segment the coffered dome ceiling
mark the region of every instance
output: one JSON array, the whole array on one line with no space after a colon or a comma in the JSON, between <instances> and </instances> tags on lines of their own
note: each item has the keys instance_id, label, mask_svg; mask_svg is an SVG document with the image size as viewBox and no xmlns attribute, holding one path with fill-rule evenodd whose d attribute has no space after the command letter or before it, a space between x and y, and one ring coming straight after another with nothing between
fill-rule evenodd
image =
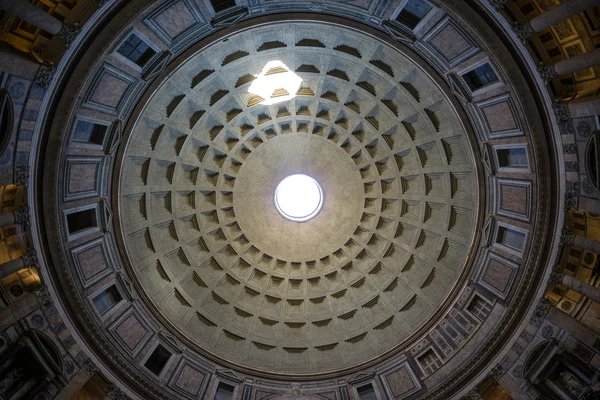
<instances>
[{"instance_id":1,"label":"coffered dome ceiling","mask_svg":"<svg viewBox=\"0 0 600 400\"><path fill-rule=\"evenodd\" d=\"M202 1L180 0L164 2L131 1L103 9L107 17L81 36L98 38L74 43L43 108L47 121L37 146L34 197L45 218L33 229L45 257L53 262L45 277L60 312L103 373L134 398L212 398L221 381L248 399L263 399L292 394L334 399L358 398L357 389L367 383L391 399L453 399L493 369L502 369L525 317L532 314L546 263L556 255L552 232L559 193L553 180L553 130L524 68L464 1L441 0L410 35L396 21L398 3L325 1L309 13L291 14L305 4L257 0L215 16ZM305 223L286 219L275 207L275 189L283 179L296 173L311 176L322 189L323 208ZM146 61L119 52L121 48L142 42Z\"/></svg>"},{"instance_id":2,"label":"coffered dome ceiling","mask_svg":"<svg viewBox=\"0 0 600 400\"><path fill-rule=\"evenodd\" d=\"M253 367L293 373L320 372L349 366L376 356L404 342L437 312L461 275L474 236L477 213L477 174L468 136L446 93L411 57L374 38L350 29L306 22L269 25L236 34L189 57L158 88L142 110L129 139L120 181L120 218L131 265L148 296L169 321L194 342L218 356ZM273 200L277 184L287 176L299 173L312 176L324 191L324 208L314 219L301 223L287 220L278 213ZM277 101L290 77L281 80L267 100L252 93L265 77L258 74L273 60L284 63L266 72L267 78L294 74L303 81L290 100Z\"/></svg>"}]
</instances>

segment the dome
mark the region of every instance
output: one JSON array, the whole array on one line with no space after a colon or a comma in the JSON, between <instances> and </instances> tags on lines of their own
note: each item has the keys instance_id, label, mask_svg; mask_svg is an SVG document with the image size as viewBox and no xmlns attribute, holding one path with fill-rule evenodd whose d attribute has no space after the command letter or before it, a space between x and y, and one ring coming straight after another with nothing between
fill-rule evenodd
<instances>
[{"instance_id":1,"label":"dome","mask_svg":"<svg viewBox=\"0 0 600 400\"><path fill-rule=\"evenodd\" d=\"M599 17L592 1L481 0L319 1L251 0L77 0L42 9L47 2L0 4L3 27L0 70L0 205L1 300L0 319L1 393L14 399L80 398L210 400L324 399L363 400L578 398L597 389L595 372L600 366L600 280L597 271L600 248L600 189L597 184L599 51L593 47L600 31Z\"/></svg>"},{"instance_id":2,"label":"dome","mask_svg":"<svg viewBox=\"0 0 600 400\"><path fill-rule=\"evenodd\" d=\"M478 168L475 164L471 140L448 92L417 57L376 38L346 27L309 21L271 23L237 32L187 57L160 85L140 110L122 158L118 216L132 271L156 307L193 343L221 358L260 369L289 373L313 374L356 365L404 344L457 294L456 286L468 268L468 250L474 241L478 215ZM308 175L320 184L324 198L320 213L302 224L282 217L273 199L279 185L291 177ZM282 88L291 81L294 91ZM283 100L277 96L282 91L289 93Z\"/></svg>"}]
</instances>

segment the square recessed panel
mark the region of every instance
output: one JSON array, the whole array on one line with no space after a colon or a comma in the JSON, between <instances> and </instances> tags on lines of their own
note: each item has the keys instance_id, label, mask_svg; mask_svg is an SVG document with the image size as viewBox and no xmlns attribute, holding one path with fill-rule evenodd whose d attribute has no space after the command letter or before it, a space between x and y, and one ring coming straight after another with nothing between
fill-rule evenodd
<instances>
[{"instance_id":1,"label":"square recessed panel","mask_svg":"<svg viewBox=\"0 0 600 400\"><path fill-rule=\"evenodd\" d=\"M104 64L95 75L91 84L85 94L83 100L82 106L115 115L119 114L135 89L137 80L133 77L109 64Z\"/></svg>"},{"instance_id":2,"label":"square recessed panel","mask_svg":"<svg viewBox=\"0 0 600 400\"><path fill-rule=\"evenodd\" d=\"M81 284L85 289L111 273L114 269L114 264L109 254L108 247L105 241L105 237L99 237L99 238L72 249L71 252L76 270L79 276Z\"/></svg>"},{"instance_id":3,"label":"square recessed panel","mask_svg":"<svg viewBox=\"0 0 600 400\"><path fill-rule=\"evenodd\" d=\"M404 399L421 390L421 385L419 381L409 365L406 361L401 364L396 366L388 372L382 373L381 378L384 388L388 396L388 398L396 400Z\"/></svg>"},{"instance_id":4,"label":"square recessed panel","mask_svg":"<svg viewBox=\"0 0 600 400\"><path fill-rule=\"evenodd\" d=\"M510 94L506 93L496 97L478 102L473 104L474 117L481 129L480 137L484 140L520 136L524 135L523 129L521 123L518 119L515 106Z\"/></svg>"},{"instance_id":5,"label":"square recessed panel","mask_svg":"<svg viewBox=\"0 0 600 400\"><path fill-rule=\"evenodd\" d=\"M168 384L169 387L189 399L201 399L206 391L211 375L209 366L205 366L200 363L182 356Z\"/></svg>"},{"instance_id":6,"label":"square recessed panel","mask_svg":"<svg viewBox=\"0 0 600 400\"><path fill-rule=\"evenodd\" d=\"M162 41L170 47L170 50L176 53L183 48L188 41L194 40L210 29L210 25L203 20L201 12L192 0L180 0L166 3L151 14L144 22Z\"/></svg>"},{"instance_id":7,"label":"square recessed panel","mask_svg":"<svg viewBox=\"0 0 600 400\"><path fill-rule=\"evenodd\" d=\"M136 307L132 307L127 310L115 321L108 327L108 331L127 353L130 357L135 357L137 354L154 334L154 330L151 325Z\"/></svg>"},{"instance_id":8,"label":"square recessed panel","mask_svg":"<svg viewBox=\"0 0 600 400\"><path fill-rule=\"evenodd\" d=\"M64 201L70 201L93 197L99 197L102 195L103 179L105 176L104 157L67 157L64 171Z\"/></svg>"},{"instance_id":9,"label":"square recessed panel","mask_svg":"<svg viewBox=\"0 0 600 400\"><path fill-rule=\"evenodd\" d=\"M476 44L463 29L448 16L438 23L423 39L425 49L438 61L439 61L448 68L452 68L461 62L471 57L480 51L479 47Z\"/></svg>"},{"instance_id":10,"label":"square recessed panel","mask_svg":"<svg viewBox=\"0 0 600 400\"><path fill-rule=\"evenodd\" d=\"M532 208L532 182L525 180L501 179L495 177L495 191L494 212L499 215L528 222L531 220Z\"/></svg>"},{"instance_id":11,"label":"square recessed panel","mask_svg":"<svg viewBox=\"0 0 600 400\"><path fill-rule=\"evenodd\" d=\"M481 271L478 278L478 283L493 293L499 298L503 300L506 299L514 281L519 265L490 251L486 251L483 258Z\"/></svg>"}]
</instances>

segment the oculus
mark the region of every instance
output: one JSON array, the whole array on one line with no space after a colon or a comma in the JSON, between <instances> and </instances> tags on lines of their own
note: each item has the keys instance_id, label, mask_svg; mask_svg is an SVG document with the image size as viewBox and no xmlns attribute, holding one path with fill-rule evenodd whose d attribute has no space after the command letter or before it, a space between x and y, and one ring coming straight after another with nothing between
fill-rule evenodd
<instances>
[{"instance_id":1,"label":"oculus","mask_svg":"<svg viewBox=\"0 0 600 400\"><path fill-rule=\"evenodd\" d=\"M323 192L316 180L306 175L300 174L296 174L287 177L280 182L277 187L275 193L275 205L278 212L286 219L297 222L305 222L315 217L321 209L323 204Z\"/></svg>"}]
</instances>

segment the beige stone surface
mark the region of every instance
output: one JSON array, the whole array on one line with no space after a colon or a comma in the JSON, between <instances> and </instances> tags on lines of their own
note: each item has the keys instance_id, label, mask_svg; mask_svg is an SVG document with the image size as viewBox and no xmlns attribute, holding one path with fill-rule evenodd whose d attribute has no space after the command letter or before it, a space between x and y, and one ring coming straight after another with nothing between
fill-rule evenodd
<instances>
[{"instance_id":1,"label":"beige stone surface","mask_svg":"<svg viewBox=\"0 0 600 400\"><path fill-rule=\"evenodd\" d=\"M527 213L529 208L528 199L527 195L528 191L526 187L518 186L512 186L507 184L505 185L501 185L501 208L505 210L511 211L516 213L523 214Z\"/></svg>"}]
</instances>

